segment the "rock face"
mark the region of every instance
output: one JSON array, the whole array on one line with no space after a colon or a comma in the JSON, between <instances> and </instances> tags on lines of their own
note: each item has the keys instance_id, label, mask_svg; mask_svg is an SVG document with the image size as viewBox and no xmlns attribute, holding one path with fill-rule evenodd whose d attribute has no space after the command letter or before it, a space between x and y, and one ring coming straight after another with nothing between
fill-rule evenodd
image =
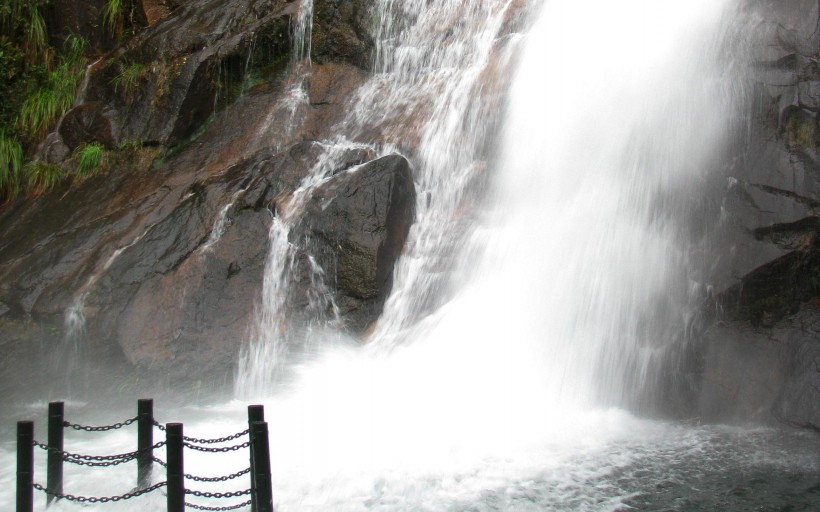
<instances>
[{"instance_id":1,"label":"rock face","mask_svg":"<svg viewBox=\"0 0 820 512\"><path fill-rule=\"evenodd\" d=\"M694 412L709 421L739 421L777 419L795 425L820 428L820 337L816 328L820 323L820 156L819 104L816 99L820 75L816 60L820 50L818 3L812 0L769 1L747 1L744 7L748 20L751 95L749 129L740 137L722 182L714 182L709 203L720 207L715 213L714 254L710 279L718 293L706 302L706 327L692 380L699 386Z\"/></svg>"},{"instance_id":2,"label":"rock face","mask_svg":"<svg viewBox=\"0 0 820 512\"><path fill-rule=\"evenodd\" d=\"M71 163L71 149L95 141L109 148L104 174L0 209L0 346L9 358L0 362L0 396L9 395L7 384L24 374L16 362L32 363L31 345L47 352L67 340L66 312L83 318L88 353L133 375L171 381L230 378L242 339L246 339L263 286L272 218L286 211L310 170L317 165L357 90L367 78L373 49L369 0L315 0L310 66L297 60L290 48L300 2L285 0L142 0L138 23L148 27L120 47L96 23L103 1L52 2L50 26L86 35L96 52L111 51L90 67L89 86L42 147L44 160ZM725 173L714 173L698 222L708 226L710 268L704 280L715 288L705 300L699 335L676 365L673 386L686 397L674 407L712 421L778 420L820 429L820 66L820 17L817 0L746 0L742 10L751 21L749 126L727 152ZM390 290L393 268L405 244L416 201L410 162L398 154L377 156L384 126L364 128L359 145L346 150L326 180L312 191L299 215L290 219L295 271L286 313L298 323L336 314L351 334L364 334L378 317ZM514 0L503 34L524 25L529 2ZM389 129L412 140L412 128L400 124ZM329 300L311 309L319 284Z\"/></svg>"},{"instance_id":3,"label":"rock face","mask_svg":"<svg viewBox=\"0 0 820 512\"><path fill-rule=\"evenodd\" d=\"M401 252L412 221L415 202L415 192L408 162L401 156L393 155L378 159L336 176L313 194L301 220L290 233L291 242L307 249L301 256L299 264L303 282L309 282L310 266L306 260L308 254L315 256L321 266L329 276L331 288L335 290L335 301L352 332L361 333L378 317L391 286L393 265Z\"/></svg>"},{"instance_id":4,"label":"rock face","mask_svg":"<svg viewBox=\"0 0 820 512\"><path fill-rule=\"evenodd\" d=\"M83 349L99 367L115 367L118 378L180 385L204 380L230 382L241 344L254 322L269 251L271 222L324 155L326 143L356 90L366 80L370 40L365 36L366 2L316 2L315 31L332 35L313 49L329 61L308 66L291 60L291 30L300 2L280 0L217 2L196 0L189 2L142 2L150 27L90 67L89 85L80 103L62 119L59 132L50 134L44 150L49 162L72 164L70 150L84 143L99 142L107 148L103 174L0 209L0 321L11 328L0 330L0 346L18 362L49 359L31 355L24 347L41 346L46 352L64 345L72 335L66 317L82 320ZM401 251L412 219L415 194L409 162L397 154L378 158L373 140L339 150L334 176L310 200L304 218L293 218L294 239L302 240L298 261L317 260L330 278L327 283L340 307L341 322L355 335L374 321L389 290L393 266ZM11 360L0 367L0 389L20 376ZM290 304L297 312L311 290L303 284L294 288ZM332 50L342 38L347 46Z\"/></svg>"}]
</instances>

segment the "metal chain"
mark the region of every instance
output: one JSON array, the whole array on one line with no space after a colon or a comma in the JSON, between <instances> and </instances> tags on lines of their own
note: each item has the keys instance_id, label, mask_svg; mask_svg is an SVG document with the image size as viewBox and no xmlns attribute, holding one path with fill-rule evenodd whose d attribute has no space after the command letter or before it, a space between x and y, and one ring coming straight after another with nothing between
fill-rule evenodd
<instances>
[{"instance_id":1,"label":"metal chain","mask_svg":"<svg viewBox=\"0 0 820 512\"><path fill-rule=\"evenodd\" d=\"M212 507L193 504L185 502L185 507L197 510L212 511L227 511L234 510L248 506L252 505L252 500L249 500L242 503L236 505L219 507Z\"/></svg>"},{"instance_id":2,"label":"metal chain","mask_svg":"<svg viewBox=\"0 0 820 512\"><path fill-rule=\"evenodd\" d=\"M183 440L193 443L204 444L217 444L235 440L248 434L251 430L247 429L235 434L219 438L205 439L183 436ZM166 427L155 420L153 425L162 431L166 431Z\"/></svg>"},{"instance_id":3,"label":"metal chain","mask_svg":"<svg viewBox=\"0 0 820 512\"><path fill-rule=\"evenodd\" d=\"M48 452L60 453L64 461L74 464L89 466L98 466L102 467L118 465L134 459L142 452L142 450L121 454L100 456L79 454L63 451L38 442L34 440L33 445ZM165 445L165 441L161 441L152 446L150 450L156 449Z\"/></svg>"},{"instance_id":4,"label":"metal chain","mask_svg":"<svg viewBox=\"0 0 820 512\"><path fill-rule=\"evenodd\" d=\"M34 488L54 497L82 503L99 503L116 502L129 499L146 494L167 485L167 482L161 482L150 487L119 496L105 497L97 497L77 496L69 494L54 493L50 492L44 487L37 483L32 484Z\"/></svg>"},{"instance_id":5,"label":"metal chain","mask_svg":"<svg viewBox=\"0 0 820 512\"><path fill-rule=\"evenodd\" d=\"M223 482L231 480L239 477L249 473L251 468L247 468L243 470L226 476L216 477L201 477L188 474L184 475L186 479L199 482Z\"/></svg>"},{"instance_id":6,"label":"metal chain","mask_svg":"<svg viewBox=\"0 0 820 512\"><path fill-rule=\"evenodd\" d=\"M215 444L222 443L234 440L249 434L249 429L245 430L232 435L220 438L208 439L202 439L183 436L184 440L192 443L207 444Z\"/></svg>"},{"instance_id":7,"label":"metal chain","mask_svg":"<svg viewBox=\"0 0 820 512\"><path fill-rule=\"evenodd\" d=\"M124 421L106 426L89 426L74 424L64 420L63 424L64 428L71 428L78 431L95 432L100 432L119 429L132 424L138 420L138 416Z\"/></svg>"},{"instance_id":8,"label":"metal chain","mask_svg":"<svg viewBox=\"0 0 820 512\"><path fill-rule=\"evenodd\" d=\"M216 452L226 452L235 451L240 449L249 447L251 442L247 441L239 445L236 445L225 447L214 448L210 447L206 447L188 443L187 442L183 443L185 447L198 451L215 453Z\"/></svg>"},{"instance_id":9,"label":"metal chain","mask_svg":"<svg viewBox=\"0 0 820 512\"><path fill-rule=\"evenodd\" d=\"M134 459L122 459L111 461L98 462L90 461L79 459L74 459L64 458L63 460L68 463L81 466L96 467L110 467L120 465L129 462Z\"/></svg>"},{"instance_id":10,"label":"metal chain","mask_svg":"<svg viewBox=\"0 0 820 512\"><path fill-rule=\"evenodd\" d=\"M250 472L250 467L227 476L215 477L200 477L185 473L184 477L189 480L201 482L223 482L238 478ZM152 460L163 467L167 467L167 463L159 458L153 457Z\"/></svg>"},{"instance_id":11,"label":"metal chain","mask_svg":"<svg viewBox=\"0 0 820 512\"><path fill-rule=\"evenodd\" d=\"M194 496L208 498L226 498L246 496L251 494L251 489L247 489L243 491L225 492L226 493L216 492L203 492L189 489L185 489L185 494L189 494Z\"/></svg>"}]
</instances>

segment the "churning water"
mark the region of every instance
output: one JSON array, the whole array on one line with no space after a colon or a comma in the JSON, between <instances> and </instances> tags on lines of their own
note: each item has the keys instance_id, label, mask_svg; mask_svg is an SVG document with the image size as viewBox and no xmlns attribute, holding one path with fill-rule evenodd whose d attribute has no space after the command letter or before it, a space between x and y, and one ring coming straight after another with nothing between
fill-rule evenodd
<instances>
[{"instance_id":1,"label":"churning water","mask_svg":"<svg viewBox=\"0 0 820 512\"><path fill-rule=\"evenodd\" d=\"M639 419L624 411L641 396L651 395L655 364L684 332L693 282L684 219L687 200L725 137L736 106L723 47L730 0L556 0L536 1L378 0L375 10L377 53L374 76L361 88L315 169L273 220L263 296L238 372L237 404L157 412L162 421L185 421L186 435L211 437L243 430L244 403L263 401L270 426L275 504L280 511L391 511L816 510L820 499L820 442L809 434L675 424ZM418 198L415 223L395 272L394 289L366 346L333 333L339 320L319 267L312 268L314 325L293 325L287 317L284 298L291 283L295 252L287 237L311 191L326 179L345 150L359 148L382 154L399 151L412 161ZM80 495L121 494L133 486L133 466L94 472L68 469L66 491ZM132 450L133 432L105 435L92 442L75 433L65 444L74 452L111 453ZM192 453L185 469L206 476L231 473L247 466L247 454L239 452L217 460ZM94 509L115 511L162 510L164 496L155 494ZM1 474L0 503L12 503L12 474ZM310 34L310 9L303 6L294 34ZM246 488L239 482L195 488L222 492ZM12 467L13 445L2 445L2 466ZM79 506L60 501L52 510L80 510ZM294 116L303 96L294 92ZM44 480L42 458L35 479Z\"/></svg>"}]
</instances>

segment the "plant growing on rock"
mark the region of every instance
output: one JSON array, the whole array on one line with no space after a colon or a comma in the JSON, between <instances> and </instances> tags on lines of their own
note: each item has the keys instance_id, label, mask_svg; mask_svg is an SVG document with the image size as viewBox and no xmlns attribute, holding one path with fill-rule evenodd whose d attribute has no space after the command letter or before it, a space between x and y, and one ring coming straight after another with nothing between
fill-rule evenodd
<instances>
[{"instance_id":1,"label":"plant growing on rock","mask_svg":"<svg viewBox=\"0 0 820 512\"><path fill-rule=\"evenodd\" d=\"M38 195L51 189L63 179L63 172L59 165L48 164L38 160L30 163L26 165L26 174L27 188L30 195Z\"/></svg>"},{"instance_id":2,"label":"plant growing on rock","mask_svg":"<svg viewBox=\"0 0 820 512\"><path fill-rule=\"evenodd\" d=\"M110 34L116 37L120 37L122 35L124 24L124 4L123 0L108 0L103 9L103 23L108 29Z\"/></svg>"},{"instance_id":3,"label":"plant growing on rock","mask_svg":"<svg viewBox=\"0 0 820 512\"><path fill-rule=\"evenodd\" d=\"M90 143L78 147L76 153L78 160L78 165L74 175L82 178L95 175L101 167L103 156L103 147L98 143Z\"/></svg>"},{"instance_id":4,"label":"plant growing on rock","mask_svg":"<svg viewBox=\"0 0 820 512\"><path fill-rule=\"evenodd\" d=\"M59 65L50 72L41 87L37 88L23 101L17 121L19 129L33 139L43 136L66 111L72 106L77 87L82 77L84 66L83 53L86 45L83 39L72 36L67 39L65 45L66 53Z\"/></svg>"},{"instance_id":5,"label":"plant growing on rock","mask_svg":"<svg viewBox=\"0 0 820 512\"><path fill-rule=\"evenodd\" d=\"M139 62L126 65L121 63L120 69L120 73L111 80L111 83L114 87L115 92L122 90L127 102L131 103L134 99L140 81L145 78L146 72L145 66Z\"/></svg>"},{"instance_id":6,"label":"plant growing on rock","mask_svg":"<svg viewBox=\"0 0 820 512\"><path fill-rule=\"evenodd\" d=\"M136 3L130 0L107 0L103 8L103 24L114 38L121 40L133 30L137 25L135 18L135 9Z\"/></svg>"},{"instance_id":7,"label":"plant growing on rock","mask_svg":"<svg viewBox=\"0 0 820 512\"><path fill-rule=\"evenodd\" d=\"M0 199L8 199L16 197L20 192L23 163L23 149L18 139L14 136L10 136L0 132Z\"/></svg>"}]
</instances>

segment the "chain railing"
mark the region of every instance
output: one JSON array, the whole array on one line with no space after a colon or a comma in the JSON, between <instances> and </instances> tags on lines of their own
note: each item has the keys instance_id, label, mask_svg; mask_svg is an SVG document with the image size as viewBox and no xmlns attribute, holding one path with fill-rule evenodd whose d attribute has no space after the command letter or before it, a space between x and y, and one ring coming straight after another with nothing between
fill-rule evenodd
<instances>
[{"instance_id":1,"label":"chain railing","mask_svg":"<svg viewBox=\"0 0 820 512\"><path fill-rule=\"evenodd\" d=\"M56 499L92 504L115 502L135 498L165 487L168 512L183 512L186 507L194 510L217 511L237 510L250 506L252 512L273 512L272 502L267 424L264 420L264 411L261 405L248 406L249 429L223 437L207 439L183 436L181 423L160 424L153 418L153 400L146 399L138 401L138 416L106 426L91 426L72 423L64 419L64 404L60 402L49 403L48 441L45 445L33 438L33 421L18 421L17 512L33 512L34 490L45 493L47 505ZM119 496L79 496L63 492L63 464L68 463L82 466L103 467L115 466L137 460L137 488ZM64 450L64 429L86 432L104 432L122 428L137 423L137 451L111 455L85 455ZM209 453L227 453L250 447L250 466L229 475L206 477L183 473L183 454L185 449ZM238 491L220 492L201 491L185 488L186 480L205 483L225 482L239 478L250 474L250 488ZM47 482L45 486L34 482L34 448L39 448L47 452ZM185 502L186 495L206 499L220 499L250 496L249 500L233 505L213 506ZM151 485L151 471L155 463L165 469L167 480ZM153 427L165 433L165 440L153 443ZM238 440L247 435L248 441L228 446L205 446ZM154 456L154 450L166 446L165 462Z\"/></svg>"}]
</instances>

